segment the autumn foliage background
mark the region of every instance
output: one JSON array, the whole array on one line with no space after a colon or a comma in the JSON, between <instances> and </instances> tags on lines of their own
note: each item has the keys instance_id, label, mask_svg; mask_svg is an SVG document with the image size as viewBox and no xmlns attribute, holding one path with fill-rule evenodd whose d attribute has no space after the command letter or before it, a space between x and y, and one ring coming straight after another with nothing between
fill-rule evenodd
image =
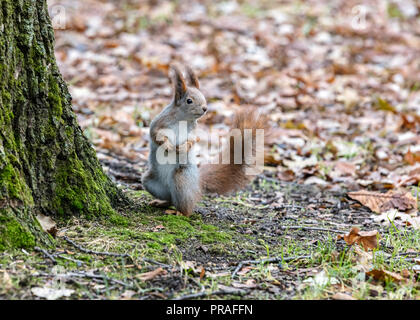
<instances>
[{"instance_id":1,"label":"autumn foliage background","mask_svg":"<svg viewBox=\"0 0 420 320\"><path fill-rule=\"evenodd\" d=\"M56 37L56 55L61 71L69 85L79 122L96 147L101 158L110 152L129 159L141 171L147 159L147 138L149 122L170 101L171 89L167 74L170 63L189 65L197 72L209 106L208 115L201 121L202 125L225 132L232 112L248 105L256 106L270 117L277 131L267 161L273 175L282 180L319 185L333 189L344 187L349 190L369 189L377 190L418 185L420 176L420 89L420 41L419 4L414 1L124 1L62 1L49 1Z\"/></svg>"}]
</instances>

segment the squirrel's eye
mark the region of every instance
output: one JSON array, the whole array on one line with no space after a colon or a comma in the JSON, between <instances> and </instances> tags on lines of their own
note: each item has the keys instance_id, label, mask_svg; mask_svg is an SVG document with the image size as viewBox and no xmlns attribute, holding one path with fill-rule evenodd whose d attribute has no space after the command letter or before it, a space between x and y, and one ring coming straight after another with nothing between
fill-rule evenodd
<instances>
[{"instance_id":1,"label":"squirrel's eye","mask_svg":"<svg viewBox=\"0 0 420 320\"><path fill-rule=\"evenodd\" d=\"M187 99L187 104L192 104L193 103L192 99L187 98L189 99Z\"/></svg>"}]
</instances>

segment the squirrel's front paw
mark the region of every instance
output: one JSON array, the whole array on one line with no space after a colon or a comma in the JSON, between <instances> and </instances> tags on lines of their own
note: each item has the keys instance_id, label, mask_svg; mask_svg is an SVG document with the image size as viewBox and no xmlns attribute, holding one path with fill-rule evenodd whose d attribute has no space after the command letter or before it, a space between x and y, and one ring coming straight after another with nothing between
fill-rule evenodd
<instances>
[{"instance_id":1,"label":"squirrel's front paw","mask_svg":"<svg viewBox=\"0 0 420 320\"><path fill-rule=\"evenodd\" d=\"M175 146L171 143L167 137L164 137L164 141L162 145L163 145L165 149L169 151L173 151L175 148Z\"/></svg>"},{"instance_id":2,"label":"squirrel's front paw","mask_svg":"<svg viewBox=\"0 0 420 320\"><path fill-rule=\"evenodd\" d=\"M177 152L179 152L184 153L189 152L189 151L192 147L194 144L194 142L189 140L187 141L181 145L180 144L177 148Z\"/></svg>"}]
</instances>

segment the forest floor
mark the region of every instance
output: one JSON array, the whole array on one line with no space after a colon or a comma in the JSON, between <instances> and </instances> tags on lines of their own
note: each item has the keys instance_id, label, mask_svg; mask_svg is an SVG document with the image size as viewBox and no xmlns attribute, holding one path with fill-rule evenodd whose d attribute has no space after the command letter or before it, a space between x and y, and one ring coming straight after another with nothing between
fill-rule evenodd
<instances>
[{"instance_id":1,"label":"forest floor","mask_svg":"<svg viewBox=\"0 0 420 320\"><path fill-rule=\"evenodd\" d=\"M420 44L420 5L415 1L372 0L248 1L48 0L56 38L56 59L73 99L73 107L84 133L92 142L106 173L134 199L134 204L111 217L94 219L73 218L65 223L57 221L56 248L0 253L0 298L21 299L167 299L171 298L312 299L420 299L420 219L418 203L420 183ZM265 171L246 189L230 197L205 197L191 218L180 217L146 205L152 198L142 187L140 178L145 169L148 155L148 132L151 121L171 99L172 92L168 74L169 65L174 62L194 68L208 104L208 113L198 122L201 127L222 135L227 133L232 113L248 106L256 107L269 117L275 134L268 143ZM202 139L199 147L206 146L208 140Z\"/></svg>"},{"instance_id":2,"label":"forest floor","mask_svg":"<svg viewBox=\"0 0 420 320\"><path fill-rule=\"evenodd\" d=\"M372 299L420 299L419 266L420 230L400 230L393 225L384 227L375 222L371 211L347 197L344 192L321 191L318 187L279 181L266 172L245 190L231 197L205 197L191 218L168 214L167 210L150 207L148 203L152 198L146 191L126 190L134 201L133 205L111 219L93 220L74 218L58 228L56 249L38 249L34 252L21 251L0 254L1 299L191 299ZM377 230L379 234L378 247L372 251L365 251L358 245L349 246L337 235L346 235L355 225L362 229Z\"/></svg>"}]
</instances>

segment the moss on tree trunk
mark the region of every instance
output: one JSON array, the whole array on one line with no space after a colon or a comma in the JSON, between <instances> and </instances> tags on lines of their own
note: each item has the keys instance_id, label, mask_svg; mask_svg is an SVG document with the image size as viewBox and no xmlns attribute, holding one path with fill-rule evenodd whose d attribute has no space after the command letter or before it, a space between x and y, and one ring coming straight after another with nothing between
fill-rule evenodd
<instances>
[{"instance_id":1,"label":"moss on tree trunk","mask_svg":"<svg viewBox=\"0 0 420 320\"><path fill-rule=\"evenodd\" d=\"M63 218L75 215L93 216L111 214L123 195L103 172L93 149L78 124L71 107L71 97L58 69L54 54L54 35L45 0L1 0L0 5L0 250L10 247L33 247L36 242L51 243L51 237L42 231L35 217L37 213Z\"/></svg>"}]
</instances>

